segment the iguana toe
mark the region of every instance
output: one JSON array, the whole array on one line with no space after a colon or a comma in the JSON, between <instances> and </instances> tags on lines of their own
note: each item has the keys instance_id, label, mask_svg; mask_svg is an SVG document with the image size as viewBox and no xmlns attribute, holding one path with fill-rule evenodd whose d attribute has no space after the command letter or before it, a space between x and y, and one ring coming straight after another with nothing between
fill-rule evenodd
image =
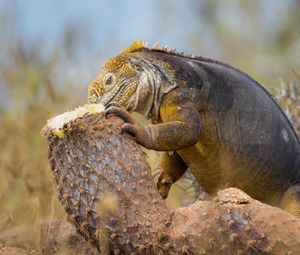
<instances>
[{"instance_id":1,"label":"iguana toe","mask_svg":"<svg viewBox=\"0 0 300 255\"><path fill-rule=\"evenodd\" d=\"M133 125L136 123L135 119L131 116L129 112L127 112L124 108L114 105L110 106L108 106L104 113L106 118L107 117L110 115L114 115L118 116L124 120L124 121Z\"/></svg>"}]
</instances>

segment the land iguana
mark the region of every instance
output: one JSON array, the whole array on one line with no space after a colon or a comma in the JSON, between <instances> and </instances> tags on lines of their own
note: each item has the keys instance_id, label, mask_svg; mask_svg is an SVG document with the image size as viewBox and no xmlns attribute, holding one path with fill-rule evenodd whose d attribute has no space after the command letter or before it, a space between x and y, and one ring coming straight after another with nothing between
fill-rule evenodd
<instances>
[{"instance_id":1,"label":"land iguana","mask_svg":"<svg viewBox=\"0 0 300 255\"><path fill-rule=\"evenodd\" d=\"M157 186L163 198L167 197L171 185L179 179L189 167L197 180L209 194L215 194L217 190L227 187L238 187L254 198L266 203L280 207L294 215L300 217L300 144L296 133L286 116L265 88L242 71L222 62L209 58L184 55L168 49L159 47L148 48L144 43L135 41L129 48L107 61L97 78L91 82L88 88L88 103L100 103L106 106L106 115L114 114L124 119L123 132L131 133L140 145L152 150L163 151L158 165L162 170ZM152 125L142 126L131 116L129 112L139 112L152 121Z\"/></svg>"}]
</instances>

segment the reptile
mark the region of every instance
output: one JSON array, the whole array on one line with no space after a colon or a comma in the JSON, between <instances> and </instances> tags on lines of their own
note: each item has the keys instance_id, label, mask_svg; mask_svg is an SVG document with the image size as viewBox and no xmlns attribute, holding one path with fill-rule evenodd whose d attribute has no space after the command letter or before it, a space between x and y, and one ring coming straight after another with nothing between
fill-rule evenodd
<instances>
[{"instance_id":1,"label":"reptile","mask_svg":"<svg viewBox=\"0 0 300 255\"><path fill-rule=\"evenodd\" d=\"M88 102L106 106L105 115L119 115L125 121L121 131L131 134L140 145L152 150L161 151L158 166L161 171L157 186L162 197L166 198L172 185L190 168L194 176L207 193L214 195L220 188L235 187L241 189L254 198L268 204L279 207L300 218L300 144L296 132L284 113L267 90L247 74L228 64L210 58L187 55L159 46L149 47L141 41L135 41L130 47L106 61L99 74L88 86ZM139 112L151 121L151 125L142 126L131 116L131 112Z\"/></svg>"}]
</instances>

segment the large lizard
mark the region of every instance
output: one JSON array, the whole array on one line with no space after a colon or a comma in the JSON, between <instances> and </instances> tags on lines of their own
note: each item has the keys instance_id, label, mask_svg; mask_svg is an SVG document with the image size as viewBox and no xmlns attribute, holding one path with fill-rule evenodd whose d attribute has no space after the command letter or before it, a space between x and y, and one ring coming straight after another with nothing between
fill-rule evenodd
<instances>
[{"instance_id":1,"label":"large lizard","mask_svg":"<svg viewBox=\"0 0 300 255\"><path fill-rule=\"evenodd\" d=\"M219 189L230 186L240 188L253 197L263 202L280 207L300 218L300 145L297 135L286 116L268 92L257 82L243 72L225 63L208 58L188 56L176 53L175 51L157 47L149 48L142 42L134 42L131 46L115 57L108 60L98 76L88 87L88 99L90 103L100 103L106 106L106 115L115 114L126 120L121 131L132 134L139 144L149 149L163 152L158 165L162 170L157 186L163 198L167 197L171 185L179 179L189 167L198 181L209 194L214 194ZM136 111L152 121L152 125L143 126L136 122L130 113Z\"/></svg>"}]
</instances>

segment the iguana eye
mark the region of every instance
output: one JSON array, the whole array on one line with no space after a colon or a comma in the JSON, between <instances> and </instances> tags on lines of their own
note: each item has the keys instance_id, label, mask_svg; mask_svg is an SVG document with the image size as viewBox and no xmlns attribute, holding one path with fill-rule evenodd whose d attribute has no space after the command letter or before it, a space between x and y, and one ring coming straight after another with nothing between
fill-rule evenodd
<instances>
[{"instance_id":1,"label":"iguana eye","mask_svg":"<svg viewBox=\"0 0 300 255\"><path fill-rule=\"evenodd\" d=\"M112 84L114 80L114 75L110 73L108 73L104 76L103 80L103 84L104 86L108 86Z\"/></svg>"}]
</instances>

